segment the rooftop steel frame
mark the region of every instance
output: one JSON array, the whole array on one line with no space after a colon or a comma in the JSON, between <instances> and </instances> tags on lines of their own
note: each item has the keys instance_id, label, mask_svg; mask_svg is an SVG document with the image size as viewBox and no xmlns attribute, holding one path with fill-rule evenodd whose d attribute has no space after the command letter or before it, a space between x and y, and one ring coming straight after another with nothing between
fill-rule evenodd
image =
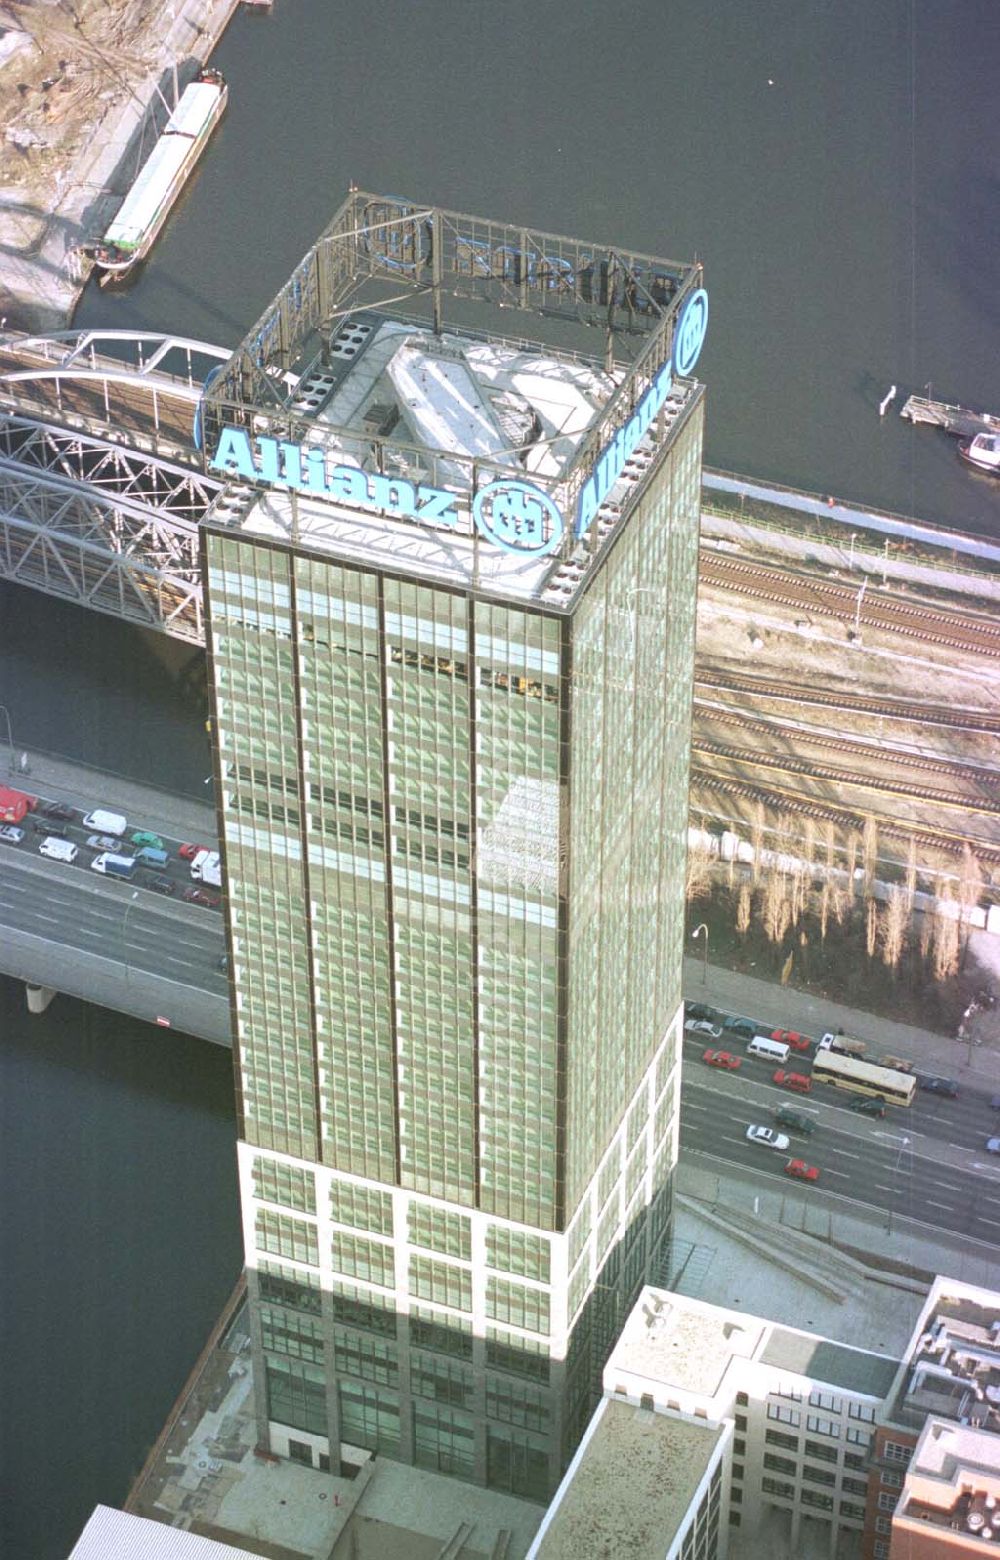
<instances>
[{"instance_id":1,"label":"rooftop steel frame","mask_svg":"<svg viewBox=\"0 0 1000 1560\"><path fill-rule=\"evenodd\" d=\"M676 261L352 189L332 220L237 349L206 385L200 411L207 459L223 426L238 426L301 443L312 425L307 412L295 402L295 389L317 362L325 362L331 342L347 317L424 298L434 333L470 334L466 324L445 325L445 304L451 298L604 331L604 350L591 360L617 370L617 383L599 417L557 478L532 480L547 489L568 514L600 452L630 418L662 366L670 359L675 327L686 300L703 284L701 263ZM430 451L431 465L443 454L468 466L470 491L506 473L496 462ZM384 471L391 453L411 454L411 446L390 437L371 437L374 469ZM549 327L544 344L534 338L530 344L557 355ZM488 330L476 330L479 339L501 339ZM631 349L619 357L622 341Z\"/></svg>"}]
</instances>

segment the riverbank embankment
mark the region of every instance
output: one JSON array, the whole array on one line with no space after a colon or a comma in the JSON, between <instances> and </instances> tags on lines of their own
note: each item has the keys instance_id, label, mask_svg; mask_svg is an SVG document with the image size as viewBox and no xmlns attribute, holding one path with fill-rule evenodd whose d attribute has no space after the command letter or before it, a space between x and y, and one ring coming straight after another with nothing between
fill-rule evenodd
<instances>
[{"instance_id":1,"label":"riverbank embankment","mask_svg":"<svg viewBox=\"0 0 1000 1560\"><path fill-rule=\"evenodd\" d=\"M0 317L7 325L33 332L66 328L88 273L76 254L78 244L99 236L153 144L151 124L159 104L161 124L173 99L174 75L182 88L211 54L240 0L177 0L169 7L160 0L77 0L67 6L0 3Z\"/></svg>"}]
</instances>

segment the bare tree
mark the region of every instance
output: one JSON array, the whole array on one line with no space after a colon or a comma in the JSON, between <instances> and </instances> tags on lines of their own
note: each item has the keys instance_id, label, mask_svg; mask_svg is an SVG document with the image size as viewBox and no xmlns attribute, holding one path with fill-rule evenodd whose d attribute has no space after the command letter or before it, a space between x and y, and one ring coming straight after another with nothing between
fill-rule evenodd
<instances>
[{"instance_id":1,"label":"bare tree","mask_svg":"<svg viewBox=\"0 0 1000 1560\"><path fill-rule=\"evenodd\" d=\"M934 917L932 951L934 979L939 982L947 980L958 971L960 956L960 936L959 907L956 903L950 881L945 880L938 898L938 907Z\"/></svg>"},{"instance_id":2,"label":"bare tree","mask_svg":"<svg viewBox=\"0 0 1000 1560\"><path fill-rule=\"evenodd\" d=\"M833 822L828 821L825 826L824 834L825 840L825 858L823 868L819 913L821 942L825 942L833 883L835 852L835 834Z\"/></svg>"},{"instance_id":3,"label":"bare tree","mask_svg":"<svg viewBox=\"0 0 1000 1560\"><path fill-rule=\"evenodd\" d=\"M865 903L866 947L866 952L869 959L874 956L877 944L878 906L875 898L868 898Z\"/></svg>"},{"instance_id":4,"label":"bare tree","mask_svg":"<svg viewBox=\"0 0 1000 1560\"><path fill-rule=\"evenodd\" d=\"M764 807L762 802L756 801L754 808L751 825L752 867L752 881L755 887L760 879L762 843L764 828Z\"/></svg>"},{"instance_id":5,"label":"bare tree","mask_svg":"<svg viewBox=\"0 0 1000 1560\"><path fill-rule=\"evenodd\" d=\"M762 897L761 913L765 934L771 942L777 944L781 942L790 922L791 914L784 874L775 868L770 868Z\"/></svg>"},{"instance_id":6,"label":"bare tree","mask_svg":"<svg viewBox=\"0 0 1000 1560\"><path fill-rule=\"evenodd\" d=\"M972 910L977 909L984 882L984 874L977 857L968 844L963 843L961 875L959 886L960 923L961 937L961 954L963 965L971 931L971 920Z\"/></svg>"},{"instance_id":7,"label":"bare tree","mask_svg":"<svg viewBox=\"0 0 1000 1560\"><path fill-rule=\"evenodd\" d=\"M915 836L911 834L909 838L905 882L905 890L908 915L912 913L915 901L917 874L917 849Z\"/></svg>"},{"instance_id":8,"label":"bare tree","mask_svg":"<svg viewBox=\"0 0 1000 1560\"><path fill-rule=\"evenodd\" d=\"M736 917L736 928L741 937L745 935L750 924L752 905L752 886L750 880L744 880L740 886L737 902Z\"/></svg>"},{"instance_id":9,"label":"bare tree","mask_svg":"<svg viewBox=\"0 0 1000 1560\"><path fill-rule=\"evenodd\" d=\"M866 899L872 896L875 879L878 851L878 827L874 814L868 814L865 819L862 838L862 893Z\"/></svg>"},{"instance_id":10,"label":"bare tree","mask_svg":"<svg viewBox=\"0 0 1000 1560\"><path fill-rule=\"evenodd\" d=\"M860 841L857 831L853 828L848 832L846 844L846 894L849 901L853 900L855 893L855 874ZM837 915L838 921L842 919L843 912Z\"/></svg>"},{"instance_id":11,"label":"bare tree","mask_svg":"<svg viewBox=\"0 0 1000 1560\"><path fill-rule=\"evenodd\" d=\"M888 897L879 919L878 937L880 957L885 966L896 974L906 943L906 937L911 915L909 896L906 887L894 886L888 891Z\"/></svg>"},{"instance_id":12,"label":"bare tree","mask_svg":"<svg viewBox=\"0 0 1000 1560\"><path fill-rule=\"evenodd\" d=\"M695 829L696 841L688 846L686 874L686 901L707 897L711 890L711 853L703 828L699 826Z\"/></svg>"}]
</instances>

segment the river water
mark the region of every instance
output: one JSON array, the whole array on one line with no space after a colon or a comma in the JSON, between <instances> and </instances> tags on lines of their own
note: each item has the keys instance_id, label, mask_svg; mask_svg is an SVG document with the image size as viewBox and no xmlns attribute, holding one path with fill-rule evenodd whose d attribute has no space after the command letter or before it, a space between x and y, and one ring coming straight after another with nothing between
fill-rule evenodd
<instances>
[{"instance_id":1,"label":"river water","mask_svg":"<svg viewBox=\"0 0 1000 1560\"><path fill-rule=\"evenodd\" d=\"M1000 69L995 0L945 7L933 0L701 0L635 0L626 8L535 0L365 0L277 0L271 16L237 15L215 57L231 85L228 115L152 257L127 292L86 291L76 324L158 329L235 345L339 205L349 184L705 263L713 318L698 374L709 384L708 461L714 465L997 535L1000 486L967 473L946 437L876 414L890 384L965 404L1000 412L996 367L1000 250L995 241L995 86ZM63 1560L95 1501L120 1502L239 1270L229 1054L58 998L45 1017L28 1019L19 990L0 982L0 1251L6 1383L0 1547L19 1560ZM1 701L11 709L16 744L66 752L109 768L196 792L207 772L200 709L180 694L143 634L7 586L0 587Z\"/></svg>"}]
</instances>

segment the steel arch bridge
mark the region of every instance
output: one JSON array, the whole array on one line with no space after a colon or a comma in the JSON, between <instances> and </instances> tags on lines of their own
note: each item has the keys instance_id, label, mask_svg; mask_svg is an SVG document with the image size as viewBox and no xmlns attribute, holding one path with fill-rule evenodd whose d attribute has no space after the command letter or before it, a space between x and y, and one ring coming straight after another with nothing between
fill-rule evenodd
<instances>
[{"instance_id":1,"label":"steel arch bridge","mask_svg":"<svg viewBox=\"0 0 1000 1560\"><path fill-rule=\"evenodd\" d=\"M205 643L197 527L224 485L203 473L193 439L194 421L208 373L231 355L227 350L184 338L140 332L87 332L34 337L0 336L0 577L196 644Z\"/></svg>"}]
</instances>

